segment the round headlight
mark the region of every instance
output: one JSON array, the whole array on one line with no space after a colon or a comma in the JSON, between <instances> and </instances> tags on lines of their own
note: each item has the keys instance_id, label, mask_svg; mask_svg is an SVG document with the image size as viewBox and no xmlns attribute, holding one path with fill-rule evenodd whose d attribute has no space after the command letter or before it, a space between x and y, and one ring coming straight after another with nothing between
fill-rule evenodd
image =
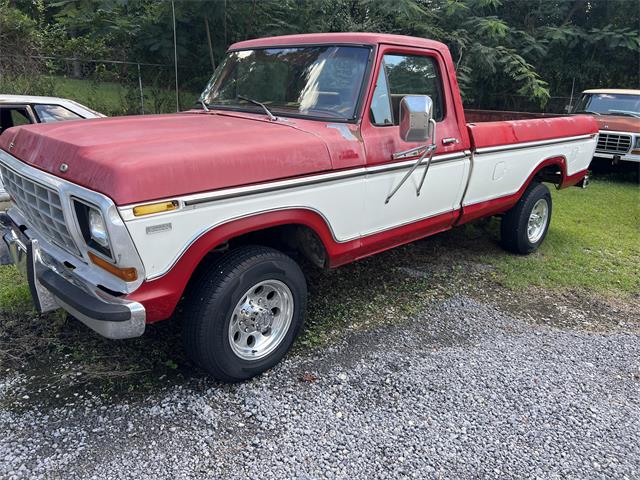
<instances>
[{"instance_id":1,"label":"round headlight","mask_svg":"<svg viewBox=\"0 0 640 480\"><path fill-rule=\"evenodd\" d=\"M92 240L93 240L99 245L105 248L109 248L109 242L108 235L105 223L102 214L98 211L90 207L88 213L89 228L89 232Z\"/></svg>"}]
</instances>

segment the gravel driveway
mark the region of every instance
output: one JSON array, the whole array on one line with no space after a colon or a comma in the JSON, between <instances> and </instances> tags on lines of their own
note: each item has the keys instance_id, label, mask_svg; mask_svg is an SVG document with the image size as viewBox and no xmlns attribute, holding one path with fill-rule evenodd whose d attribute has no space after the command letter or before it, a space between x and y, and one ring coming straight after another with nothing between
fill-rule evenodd
<instances>
[{"instance_id":1,"label":"gravel driveway","mask_svg":"<svg viewBox=\"0 0 640 480\"><path fill-rule=\"evenodd\" d=\"M640 335L634 330L596 333L532 324L462 295L434 305L424 314L401 324L349 335L341 344L288 359L269 374L242 385L176 388L140 402L104 404L83 398L63 408L46 409L31 405L23 411L0 410L0 477L5 478L134 478L138 479L185 478L492 478L520 477L543 478L640 478ZM18 390L26 379L16 378L0 386L0 393Z\"/></svg>"}]
</instances>

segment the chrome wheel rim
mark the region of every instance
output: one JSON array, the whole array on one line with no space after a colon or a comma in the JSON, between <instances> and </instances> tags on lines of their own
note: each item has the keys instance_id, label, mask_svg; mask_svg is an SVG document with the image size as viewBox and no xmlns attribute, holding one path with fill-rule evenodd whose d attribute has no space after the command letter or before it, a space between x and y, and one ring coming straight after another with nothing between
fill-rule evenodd
<instances>
[{"instance_id":1,"label":"chrome wheel rim","mask_svg":"<svg viewBox=\"0 0 640 480\"><path fill-rule=\"evenodd\" d=\"M527 232L529 241L532 243L538 242L543 235L549 218L549 210L547 201L544 199L539 199L534 205L528 221Z\"/></svg>"},{"instance_id":2,"label":"chrome wheel rim","mask_svg":"<svg viewBox=\"0 0 640 480\"><path fill-rule=\"evenodd\" d=\"M292 321L294 310L293 294L287 285L277 280L267 280L258 283L249 289L241 298L237 304L231 316L228 334L228 341L234 353L243 360L254 361L263 358L273 352L283 341L288 331Z\"/></svg>"}]
</instances>

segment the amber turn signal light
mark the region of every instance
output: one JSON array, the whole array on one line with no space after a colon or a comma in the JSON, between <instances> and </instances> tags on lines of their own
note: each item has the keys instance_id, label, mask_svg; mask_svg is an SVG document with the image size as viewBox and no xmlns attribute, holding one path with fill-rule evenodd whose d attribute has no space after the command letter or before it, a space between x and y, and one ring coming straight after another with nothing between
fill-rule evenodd
<instances>
[{"instance_id":1,"label":"amber turn signal light","mask_svg":"<svg viewBox=\"0 0 640 480\"><path fill-rule=\"evenodd\" d=\"M138 277L136 268L120 268L99 257L91 252L89 252L88 255L91 260L94 264L110 273L119 278L127 282L131 282L137 280Z\"/></svg>"},{"instance_id":2,"label":"amber turn signal light","mask_svg":"<svg viewBox=\"0 0 640 480\"><path fill-rule=\"evenodd\" d=\"M141 216L164 212L175 210L178 208L178 202L174 201L167 202L163 202L141 205L133 208L133 213L135 217Z\"/></svg>"}]
</instances>

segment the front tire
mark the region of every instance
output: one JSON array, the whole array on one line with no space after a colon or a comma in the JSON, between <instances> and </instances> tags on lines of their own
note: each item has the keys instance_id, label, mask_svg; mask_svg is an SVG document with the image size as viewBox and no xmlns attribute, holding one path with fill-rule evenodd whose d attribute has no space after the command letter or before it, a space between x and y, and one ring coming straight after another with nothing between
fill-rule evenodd
<instances>
[{"instance_id":1,"label":"front tire","mask_svg":"<svg viewBox=\"0 0 640 480\"><path fill-rule=\"evenodd\" d=\"M550 191L546 185L539 183L533 183L526 190L516 205L503 216L501 223L501 244L506 250L523 255L531 253L538 249L546 237L550 223L552 210L552 201Z\"/></svg>"},{"instance_id":2,"label":"front tire","mask_svg":"<svg viewBox=\"0 0 640 480\"><path fill-rule=\"evenodd\" d=\"M274 249L258 246L246 246L237 248L226 254L211 268L203 273L196 281L185 305L184 337L186 350L191 359L214 377L222 381L235 382L248 379L270 369L282 359L289 349L302 327L307 295L306 281L298 265L289 257Z\"/></svg>"}]
</instances>

